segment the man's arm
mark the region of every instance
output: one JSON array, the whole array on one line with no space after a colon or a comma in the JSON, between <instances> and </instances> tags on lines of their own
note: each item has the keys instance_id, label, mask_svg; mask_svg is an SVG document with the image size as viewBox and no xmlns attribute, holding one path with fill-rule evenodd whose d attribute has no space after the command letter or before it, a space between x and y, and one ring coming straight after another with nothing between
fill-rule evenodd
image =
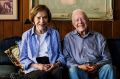
<instances>
[{"instance_id":1,"label":"man's arm","mask_svg":"<svg viewBox=\"0 0 120 79\"><path fill-rule=\"evenodd\" d=\"M112 63L110 53L106 43L106 41L102 36L102 40L100 41L101 45L100 51L101 53L101 60L100 61L96 63L96 65L101 66L105 64L111 64Z\"/></svg>"},{"instance_id":2,"label":"man's arm","mask_svg":"<svg viewBox=\"0 0 120 79\"><path fill-rule=\"evenodd\" d=\"M65 60L67 64L67 66L69 66L73 65L77 66L76 62L73 57L71 57L70 53L72 52L70 48L70 45L67 37L65 37L64 40L63 52L65 59Z\"/></svg>"}]
</instances>

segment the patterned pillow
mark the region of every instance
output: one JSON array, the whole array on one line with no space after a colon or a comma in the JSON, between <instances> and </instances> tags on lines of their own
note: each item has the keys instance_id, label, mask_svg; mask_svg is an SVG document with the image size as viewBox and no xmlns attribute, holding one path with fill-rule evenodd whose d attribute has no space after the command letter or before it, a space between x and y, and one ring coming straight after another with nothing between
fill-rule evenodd
<instances>
[{"instance_id":1,"label":"patterned pillow","mask_svg":"<svg viewBox=\"0 0 120 79\"><path fill-rule=\"evenodd\" d=\"M13 64L21 69L22 69L22 66L19 61L19 49L17 45L13 45L15 46L12 46L3 52L6 53Z\"/></svg>"}]
</instances>

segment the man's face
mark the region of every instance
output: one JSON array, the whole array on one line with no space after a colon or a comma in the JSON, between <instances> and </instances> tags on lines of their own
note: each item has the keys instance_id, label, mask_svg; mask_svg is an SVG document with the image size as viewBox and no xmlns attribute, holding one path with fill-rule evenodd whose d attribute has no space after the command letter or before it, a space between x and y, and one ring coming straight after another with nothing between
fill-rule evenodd
<instances>
[{"instance_id":1,"label":"man's face","mask_svg":"<svg viewBox=\"0 0 120 79\"><path fill-rule=\"evenodd\" d=\"M87 30L87 26L88 20L86 16L83 12L78 11L78 12L73 13L72 18L72 23L76 30L81 33L81 32L85 32Z\"/></svg>"}]
</instances>

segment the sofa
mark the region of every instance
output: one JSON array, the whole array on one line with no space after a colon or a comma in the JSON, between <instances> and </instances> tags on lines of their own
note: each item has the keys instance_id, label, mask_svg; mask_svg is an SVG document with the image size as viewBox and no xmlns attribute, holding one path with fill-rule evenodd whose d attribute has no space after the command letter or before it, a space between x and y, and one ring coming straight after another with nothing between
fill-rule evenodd
<instances>
[{"instance_id":1,"label":"sofa","mask_svg":"<svg viewBox=\"0 0 120 79\"><path fill-rule=\"evenodd\" d=\"M12 46L16 45L16 42L22 39L21 38L21 37L16 36L14 37L7 38L0 40L0 79L4 79L3 78L7 79L8 78L9 79L12 73L18 73L18 67L13 64L10 59L6 53L3 52L8 49Z\"/></svg>"},{"instance_id":2,"label":"sofa","mask_svg":"<svg viewBox=\"0 0 120 79\"><path fill-rule=\"evenodd\" d=\"M21 40L21 37L15 36L16 37L12 37L0 40L0 79L5 77L9 79L13 73L18 73L19 69L19 67L17 67L14 63L13 65L13 61L12 63L11 61L7 54L3 52L12 46L16 45L16 42ZM115 65L116 70L117 74L116 72L117 79L120 79L119 75L120 71L120 61L119 63L120 57L120 39L107 39L107 44L110 51L113 63L114 67Z\"/></svg>"},{"instance_id":3,"label":"sofa","mask_svg":"<svg viewBox=\"0 0 120 79\"><path fill-rule=\"evenodd\" d=\"M114 67L115 65L116 74L117 78L115 79L120 79L120 39L107 39L107 44L110 51L110 52L112 59L112 63Z\"/></svg>"}]
</instances>

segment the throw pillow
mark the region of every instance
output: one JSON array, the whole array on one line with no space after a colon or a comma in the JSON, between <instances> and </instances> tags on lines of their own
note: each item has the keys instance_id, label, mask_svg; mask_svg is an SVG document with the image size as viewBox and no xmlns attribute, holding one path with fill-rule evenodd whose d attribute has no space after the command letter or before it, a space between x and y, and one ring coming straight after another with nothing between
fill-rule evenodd
<instances>
[{"instance_id":1,"label":"throw pillow","mask_svg":"<svg viewBox=\"0 0 120 79\"><path fill-rule=\"evenodd\" d=\"M22 66L19 61L19 49L17 45L13 45L15 46L12 46L3 52L6 53L13 64L21 69L22 69Z\"/></svg>"}]
</instances>

